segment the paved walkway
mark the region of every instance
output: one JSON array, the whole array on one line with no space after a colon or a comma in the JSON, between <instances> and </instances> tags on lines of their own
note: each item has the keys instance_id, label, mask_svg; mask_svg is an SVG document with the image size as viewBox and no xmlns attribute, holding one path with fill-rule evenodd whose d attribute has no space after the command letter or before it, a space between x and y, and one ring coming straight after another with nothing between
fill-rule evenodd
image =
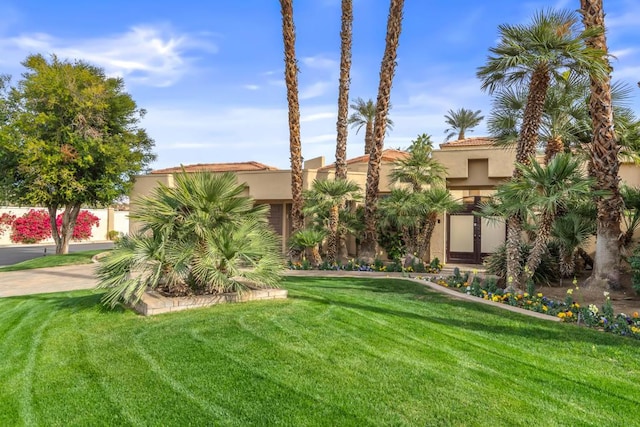
<instances>
[{"instance_id":1,"label":"paved walkway","mask_svg":"<svg viewBox=\"0 0 640 427\"><path fill-rule=\"evenodd\" d=\"M67 291L93 288L97 285L97 280L94 274L95 264L78 265L36 269L11 272L0 272L0 298L14 296ZM416 277L437 276L415 273L410 274L375 272L321 271L287 270L286 274L291 276L336 277L382 278L391 277L408 279L455 298L493 306L550 321L560 321L559 318L515 307L486 300L459 292ZM448 265L441 275L449 275L453 266ZM459 268L463 272L471 270L464 266Z\"/></svg>"},{"instance_id":2,"label":"paved walkway","mask_svg":"<svg viewBox=\"0 0 640 427\"><path fill-rule=\"evenodd\" d=\"M24 295L87 289L95 287L97 283L94 273L95 264L86 264L26 270L11 272L0 272L0 297L4 297Z\"/></svg>"}]
</instances>

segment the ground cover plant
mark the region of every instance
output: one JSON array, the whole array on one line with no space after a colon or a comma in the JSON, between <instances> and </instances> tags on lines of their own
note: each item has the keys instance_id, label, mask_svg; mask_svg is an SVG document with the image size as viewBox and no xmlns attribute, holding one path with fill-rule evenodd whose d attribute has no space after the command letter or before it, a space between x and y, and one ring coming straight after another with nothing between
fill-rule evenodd
<instances>
[{"instance_id":1,"label":"ground cover plant","mask_svg":"<svg viewBox=\"0 0 640 427\"><path fill-rule=\"evenodd\" d=\"M636 341L566 324L544 321L478 304L453 300L431 291L420 284L399 279L305 278L286 278L282 286L290 291L288 300L239 304L143 318L128 310L107 310L100 304L101 294L88 291L0 299L0 425L372 425L640 425L637 413L640 397L640 348Z\"/></svg>"},{"instance_id":2,"label":"ground cover plant","mask_svg":"<svg viewBox=\"0 0 640 427\"><path fill-rule=\"evenodd\" d=\"M41 268L55 267L67 265L90 264L94 256L109 251L102 249L94 250L75 252L61 255L49 255L36 258L0 268L0 272L7 271L14 271L27 270Z\"/></svg>"}]
</instances>

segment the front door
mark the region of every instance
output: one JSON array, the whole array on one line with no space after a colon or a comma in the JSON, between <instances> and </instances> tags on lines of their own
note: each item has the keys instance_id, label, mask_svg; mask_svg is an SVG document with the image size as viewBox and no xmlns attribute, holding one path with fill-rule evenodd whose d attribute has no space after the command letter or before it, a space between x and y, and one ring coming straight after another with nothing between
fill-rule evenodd
<instances>
[{"instance_id":1,"label":"front door","mask_svg":"<svg viewBox=\"0 0 640 427\"><path fill-rule=\"evenodd\" d=\"M448 215L447 228L447 262L477 264L481 264L485 256L493 253L500 244L504 243L506 236L506 228L504 222L495 219L480 217L472 213L478 210L481 199L478 195L465 198L463 210Z\"/></svg>"}]
</instances>

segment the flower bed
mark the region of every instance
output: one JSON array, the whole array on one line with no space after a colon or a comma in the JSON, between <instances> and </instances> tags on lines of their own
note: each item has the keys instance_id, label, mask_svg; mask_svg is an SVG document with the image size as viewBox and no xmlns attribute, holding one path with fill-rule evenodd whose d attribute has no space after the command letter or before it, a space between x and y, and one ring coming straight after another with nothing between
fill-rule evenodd
<instances>
[{"instance_id":1,"label":"flower bed","mask_svg":"<svg viewBox=\"0 0 640 427\"><path fill-rule=\"evenodd\" d=\"M441 273L443 265L438 258L434 258L429 264L414 261L409 265L405 267L400 260L396 260L386 263L381 260L376 259L373 264L368 264L360 260L352 259L343 264L339 262L332 263L324 262L317 267L317 270L350 271L396 272L435 274ZM288 268L291 270L316 270L307 259L300 262L288 262Z\"/></svg>"},{"instance_id":2,"label":"flower bed","mask_svg":"<svg viewBox=\"0 0 640 427\"><path fill-rule=\"evenodd\" d=\"M467 294L495 302L509 305L557 317L566 322L572 322L585 326L597 328L604 331L640 339L640 316L637 311L630 315L622 313L615 315L608 291L603 294L605 301L600 310L594 303L584 307L574 299L574 292L578 294L579 288L574 280L575 289L568 289L565 301L557 301L549 299L539 292L508 292L497 286L496 280L492 278L481 280L476 276L477 272L461 274L457 268L452 276L435 278L435 279L424 278L442 286L458 290Z\"/></svg>"}]
</instances>

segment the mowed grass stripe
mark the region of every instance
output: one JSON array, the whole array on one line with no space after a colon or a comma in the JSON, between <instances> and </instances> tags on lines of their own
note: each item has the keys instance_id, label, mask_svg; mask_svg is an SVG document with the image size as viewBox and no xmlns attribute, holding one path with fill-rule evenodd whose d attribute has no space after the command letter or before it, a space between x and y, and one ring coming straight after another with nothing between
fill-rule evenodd
<instances>
[{"instance_id":1,"label":"mowed grass stripe","mask_svg":"<svg viewBox=\"0 0 640 427\"><path fill-rule=\"evenodd\" d=\"M273 424L296 425L638 425L640 352L638 342L567 325L546 322L476 304L453 301L424 289L421 285L399 280L376 280L288 278L283 285L291 292L288 300L231 305L145 318L126 311L106 312L97 305L100 295L85 291L34 298L0 300L0 313L28 300L39 320L53 311L53 317L43 333L36 359L37 380L33 383L35 419L53 425L83 424L138 425L222 425ZM25 321L14 339L37 332L38 322ZM20 423L17 413L0 414L1 425ZM70 386L55 402L46 392ZM9 407L7 395L0 394L0 408ZM0 369L0 381L3 385L9 371ZM19 319L25 304L7 321ZM1 342L0 353L14 354ZM23 369L24 360L12 359Z\"/></svg>"}]
</instances>

